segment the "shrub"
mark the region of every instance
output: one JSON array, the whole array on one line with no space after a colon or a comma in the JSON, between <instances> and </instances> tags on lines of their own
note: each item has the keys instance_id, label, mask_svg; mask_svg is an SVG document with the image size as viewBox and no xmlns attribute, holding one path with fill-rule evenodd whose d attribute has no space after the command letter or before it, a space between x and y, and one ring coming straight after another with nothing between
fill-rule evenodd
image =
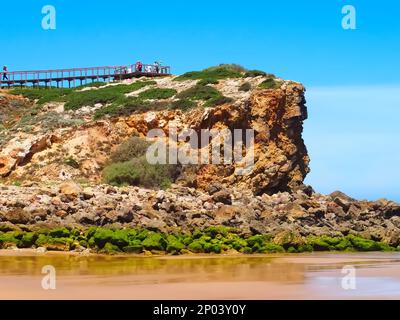
<instances>
[{"instance_id":1,"label":"shrub","mask_svg":"<svg viewBox=\"0 0 400 320\"><path fill-rule=\"evenodd\" d=\"M125 104L128 100L128 98L124 97L120 97L119 99L114 102L110 105L101 108L96 110L93 116L93 120L98 120L106 116L112 116L110 117L117 116L122 116L127 115L135 111L127 110L124 108ZM135 99L135 102L139 100Z\"/></svg>"},{"instance_id":2,"label":"shrub","mask_svg":"<svg viewBox=\"0 0 400 320\"><path fill-rule=\"evenodd\" d=\"M75 91L80 90L84 88L90 87L94 87L96 88L101 87L107 85L107 83L106 82L96 81L97 82L88 83L74 88Z\"/></svg>"},{"instance_id":3,"label":"shrub","mask_svg":"<svg viewBox=\"0 0 400 320\"><path fill-rule=\"evenodd\" d=\"M216 84L220 83L219 82L218 80L214 79L203 79L201 80L196 84L201 85Z\"/></svg>"},{"instance_id":4,"label":"shrub","mask_svg":"<svg viewBox=\"0 0 400 320\"><path fill-rule=\"evenodd\" d=\"M220 64L216 66L208 67L210 68L205 69L205 71L209 71L209 72L213 71L226 70L233 72L239 73L243 73L249 70L242 66L241 65L232 63L233 64Z\"/></svg>"},{"instance_id":5,"label":"shrub","mask_svg":"<svg viewBox=\"0 0 400 320\"><path fill-rule=\"evenodd\" d=\"M252 87L250 83L248 82L243 83L239 88L239 91L243 91L246 92L250 91Z\"/></svg>"},{"instance_id":6,"label":"shrub","mask_svg":"<svg viewBox=\"0 0 400 320\"><path fill-rule=\"evenodd\" d=\"M170 108L174 110L178 109L179 110L186 111L198 105L194 102L188 99L181 99L179 100L173 101L171 105L170 104Z\"/></svg>"},{"instance_id":7,"label":"shrub","mask_svg":"<svg viewBox=\"0 0 400 320\"><path fill-rule=\"evenodd\" d=\"M202 100L206 102L204 107L211 107L222 104L231 102L232 100L231 98L225 97L216 89L210 86L206 86L198 84L180 93L177 97L181 99L192 100Z\"/></svg>"},{"instance_id":8,"label":"shrub","mask_svg":"<svg viewBox=\"0 0 400 320\"><path fill-rule=\"evenodd\" d=\"M181 99L201 100L205 100L206 101L211 99L220 97L221 93L216 89L210 86L199 85L195 85L195 86L181 92L177 97Z\"/></svg>"},{"instance_id":9,"label":"shrub","mask_svg":"<svg viewBox=\"0 0 400 320\"><path fill-rule=\"evenodd\" d=\"M268 76L272 78L275 78L275 76L271 74L267 74L266 72L259 70L250 70L246 72L245 73L243 77L246 78L253 77L264 76Z\"/></svg>"},{"instance_id":10,"label":"shrub","mask_svg":"<svg viewBox=\"0 0 400 320\"><path fill-rule=\"evenodd\" d=\"M208 68L201 71L196 71L188 72L174 79L175 81L196 80L211 80L216 81L222 79L233 78L237 78L241 77L246 70L242 67L238 65L232 64L221 64L221 65L213 67Z\"/></svg>"},{"instance_id":11,"label":"shrub","mask_svg":"<svg viewBox=\"0 0 400 320\"><path fill-rule=\"evenodd\" d=\"M67 96L67 101L65 105L65 110L76 110L84 106L93 106L98 103L104 104L114 102L120 99L124 99L124 94L138 90L149 85L156 84L152 81L142 82L138 81L133 83L129 85L119 85L109 86L95 90L78 91L74 91Z\"/></svg>"},{"instance_id":12,"label":"shrub","mask_svg":"<svg viewBox=\"0 0 400 320\"><path fill-rule=\"evenodd\" d=\"M143 101L136 98L121 97L110 105L101 108L95 111L94 120L100 119L107 115L112 116L126 116L138 111L148 109L149 103Z\"/></svg>"},{"instance_id":13,"label":"shrub","mask_svg":"<svg viewBox=\"0 0 400 320\"><path fill-rule=\"evenodd\" d=\"M34 124L40 122L42 126L42 128L50 130L57 128L62 128L66 127L79 126L85 123L85 121L81 119L69 118L68 118L63 115L56 112L49 112L42 115L32 119L31 123Z\"/></svg>"},{"instance_id":14,"label":"shrub","mask_svg":"<svg viewBox=\"0 0 400 320\"><path fill-rule=\"evenodd\" d=\"M270 78L262 82L259 86L259 88L266 89L275 89L280 88L281 84L281 81L278 81L272 78Z\"/></svg>"},{"instance_id":15,"label":"shrub","mask_svg":"<svg viewBox=\"0 0 400 320\"><path fill-rule=\"evenodd\" d=\"M111 156L110 158L113 163L118 162L124 162L143 156L146 152L150 144L144 139L137 137L131 137L120 145Z\"/></svg>"},{"instance_id":16,"label":"shrub","mask_svg":"<svg viewBox=\"0 0 400 320\"><path fill-rule=\"evenodd\" d=\"M139 96L140 99L147 100L154 99L152 100L163 99L167 99L173 97L178 92L174 89L152 88L154 89L149 89L140 93Z\"/></svg>"},{"instance_id":17,"label":"shrub","mask_svg":"<svg viewBox=\"0 0 400 320\"><path fill-rule=\"evenodd\" d=\"M104 104L112 102L116 100L120 97L120 93L111 90L101 89L99 90L90 90L78 92L75 92L69 95L65 107L66 110L75 110L79 109L84 106L93 106L98 103Z\"/></svg>"},{"instance_id":18,"label":"shrub","mask_svg":"<svg viewBox=\"0 0 400 320\"><path fill-rule=\"evenodd\" d=\"M11 94L21 95L30 100L38 100L37 103L39 104L43 104L54 101L65 101L67 95L71 93L73 89L61 89L57 88L47 89L41 88L43 89L37 88L17 88L11 90Z\"/></svg>"},{"instance_id":19,"label":"shrub","mask_svg":"<svg viewBox=\"0 0 400 320\"><path fill-rule=\"evenodd\" d=\"M116 186L125 186L130 185L135 186L139 186L147 188L160 188L164 189L168 188L175 179L179 170L176 165L168 165L154 164L156 165L149 164L145 156L142 157L125 162L120 162L109 165L103 171L103 181L108 184Z\"/></svg>"},{"instance_id":20,"label":"shrub","mask_svg":"<svg viewBox=\"0 0 400 320\"><path fill-rule=\"evenodd\" d=\"M205 107L212 107L224 104L230 103L234 100L231 98L223 96L218 96L220 97L213 98L209 100L205 103Z\"/></svg>"}]
</instances>

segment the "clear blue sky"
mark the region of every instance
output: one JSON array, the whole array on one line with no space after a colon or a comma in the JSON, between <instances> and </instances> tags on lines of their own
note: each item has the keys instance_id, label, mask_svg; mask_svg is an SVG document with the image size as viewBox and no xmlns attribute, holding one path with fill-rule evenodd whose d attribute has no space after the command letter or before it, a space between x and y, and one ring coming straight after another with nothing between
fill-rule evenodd
<instances>
[{"instance_id":1,"label":"clear blue sky","mask_svg":"<svg viewBox=\"0 0 400 320\"><path fill-rule=\"evenodd\" d=\"M79 1L75 0L27 0L15 2L3 0L1 6L0 35L1 43L0 64L7 64L10 70L129 64L139 59L145 62L160 60L172 66L175 73L199 69L220 63L236 63L274 73L284 78L300 81L308 88L307 96L310 118L305 125L305 139L310 151L312 172L307 181L319 191L326 193L340 189L354 196L365 198L391 197L400 200L399 144L400 130L396 120L400 117L400 18L400 2L393 0L372 1L368 0L240 1L158 1L146 2L131 0L100 1L96 0ZM41 8L49 3L57 8L57 30L46 31L41 28ZM357 13L357 30L343 30L341 26L341 7L347 4L355 6Z\"/></svg>"}]
</instances>

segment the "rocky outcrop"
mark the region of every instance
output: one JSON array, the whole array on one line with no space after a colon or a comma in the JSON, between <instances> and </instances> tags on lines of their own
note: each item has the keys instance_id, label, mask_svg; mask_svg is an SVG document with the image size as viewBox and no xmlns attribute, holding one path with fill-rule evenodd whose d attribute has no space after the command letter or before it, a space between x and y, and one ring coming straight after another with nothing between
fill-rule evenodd
<instances>
[{"instance_id":1,"label":"rocky outcrop","mask_svg":"<svg viewBox=\"0 0 400 320\"><path fill-rule=\"evenodd\" d=\"M200 118L192 120L191 126L198 129L254 129L255 140L254 147L254 166L248 175L237 175L236 171L241 165L234 162L231 166L223 166L207 165L196 169L196 183L204 189L212 181L221 181L227 186L239 186L245 189L250 189L256 194L267 193L271 194L280 191L287 191L295 188L302 184L309 170L309 159L305 145L302 138L303 122L307 117L304 95L304 87L298 83L287 82L278 90L257 90L252 93L248 101L242 104L224 105L210 110Z\"/></svg>"},{"instance_id":2,"label":"rocky outcrop","mask_svg":"<svg viewBox=\"0 0 400 320\"><path fill-rule=\"evenodd\" d=\"M281 242L288 238L299 240L310 235L344 236L351 234L396 246L400 245L400 205L386 200L372 202L355 200L340 192L325 196L314 192L313 188L302 185L309 170L309 157L302 137L303 123L307 118L303 85L294 82L279 80L273 89L260 89L259 84L266 79L261 76L252 78L225 79L214 85L224 96L226 103L208 108L201 102L188 111L171 108L158 108L145 112L135 112L125 116L106 117L100 121L93 121L93 111L103 106L84 107L76 111L64 111L63 103L49 104L36 111L42 120L27 128L15 127L0 131L0 192L0 230L52 228L62 226L73 227L106 226L156 229L163 231L202 229L216 224L237 228L244 235L269 234ZM167 191L149 190L136 187L119 188L101 185L101 172L115 149L134 135L145 138L150 129L162 129L167 136L175 128L179 133L191 127L197 133L204 129L254 129L254 140L251 147L254 152L254 164L245 175L236 174L245 168L242 161L225 164L199 164L183 165L180 175L173 187ZM179 93L196 85L197 81L190 80L181 82L168 77L156 81L156 87L172 88ZM24 103L22 97L13 102L11 96L0 91L0 115L16 112L13 103ZM243 91L239 89L246 81L253 90ZM137 96L138 92L131 92L126 96ZM76 117L80 117L80 124L76 125ZM22 117L17 111L15 118Z\"/></svg>"},{"instance_id":3,"label":"rocky outcrop","mask_svg":"<svg viewBox=\"0 0 400 320\"><path fill-rule=\"evenodd\" d=\"M288 81L283 83L279 89L254 89L248 93L237 90L245 80L221 80L217 87L227 95L231 95L232 102L210 108L199 107L186 112L169 109L139 113L135 113L130 116L104 120L96 122L90 121L79 127L56 128L50 132L43 132L39 122L34 130L13 133L12 138L0 149L0 176L9 177L9 181L29 180L40 183L52 181L56 183L66 179L79 179L84 178L93 183L100 182L101 171L112 151L125 140L134 134L145 137L149 130L157 128L162 129L167 135L172 127L179 132L189 127L199 133L203 129L254 129L254 166L248 175L237 175L238 170L243 169L243 162L217 165L193 165L184 167L179 181L185 185L205 190L211 182L220 182L226 186L237 186L250 189L256 194L269 193L294 189L301 184L309 170L308 166L309 160L306 148L302 139L302 125L307 116L304 97L304 87L300 84ZM159 87L176 85L174 81L163 79ZM79 165L74 167L65 165L71 157ZM42 108L42 114L51 113L50 107ZM71 114L60 113L59 117L70 118ZM252 81L256 84L263 80L260 78Z\"/></svg>"},{"instance_id":4,"label":"rocky outcrop","mask_svg":"<svg viewBox=\"0 0 400 320\"><path fill-rule=\"evenodd\" d=\"M82 188L73 183L69 182L53 188L35 187L21 187L4 186L0 188L0 229L18 228L35 230L40 228L106 226L135 228L139 227L167 232L177 229L192 231L197 228L202 229L216 224L236 228L243 235L269 234L273 237L296 236L300 239L311 235L339 237L351 234L378 241L382 241L395 247L400 245L400 205L387 200L371 201L357 201L339 192L326 196L311 192L310 188L300 189L293 193L281 192L271 195L254 196L251 192L235 188L230 192L220 185L211 185L208 192L175 185L169 191L156 191L132 187L116 188L108 186L99 186Z\"/></svg>"}]
</instances>

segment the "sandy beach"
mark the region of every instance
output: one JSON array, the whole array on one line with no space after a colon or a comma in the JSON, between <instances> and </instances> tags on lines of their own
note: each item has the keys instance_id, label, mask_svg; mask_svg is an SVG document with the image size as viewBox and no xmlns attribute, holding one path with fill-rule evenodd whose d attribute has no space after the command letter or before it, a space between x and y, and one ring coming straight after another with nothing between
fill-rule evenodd
<instances>
[{"instance_id":1,"label":"sandy beach","mask_svg":"<svg viewBox=\"0 0 400 320\"><path fill-rule=\"evenodd\" d=\"M221 256L182 256L178 257L108 256L95 255L81 256L76 254L52 253L38 254L31 250L0 251L0 299L183 299L321 299L400 299L400 253L321 253L289 255ZM45 265L55 266L56 274L56 290L46 290L42 288L42 279L47 275L40 272ZM356 289L346 290L342 288L342 280L345 275L341 272L344 266L354 266L356 271Z\"/></svg>"}]
</instances>

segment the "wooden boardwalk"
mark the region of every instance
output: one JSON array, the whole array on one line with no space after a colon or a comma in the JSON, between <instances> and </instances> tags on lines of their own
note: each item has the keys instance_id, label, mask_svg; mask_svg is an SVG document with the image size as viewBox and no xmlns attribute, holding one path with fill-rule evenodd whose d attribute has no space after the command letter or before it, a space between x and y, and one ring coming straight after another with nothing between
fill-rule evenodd
<instances>
[{"instance_id":1,"label":"wooden boardwalk","mask_svg":"<svg viewBox=\"0 0 400 320\"><path fill-rule=\"evenodd\" d=\"M51 88L53 86L58 88L65 86L69 88L85 84L89 81L93 82L98 81L112 81L143 77L161 77L171 75L169 66L161 66L157 68L155 65L148 65L144 64L141 70L137 70L135 65L123 66L113 66L82 68L64 69L48 70L24 71L7 72L6 75L8 79L3 78L4 73L0 72L0 87L25 86L30 86L37 87L42 86Z\"/></svg>"}]
</instances>

